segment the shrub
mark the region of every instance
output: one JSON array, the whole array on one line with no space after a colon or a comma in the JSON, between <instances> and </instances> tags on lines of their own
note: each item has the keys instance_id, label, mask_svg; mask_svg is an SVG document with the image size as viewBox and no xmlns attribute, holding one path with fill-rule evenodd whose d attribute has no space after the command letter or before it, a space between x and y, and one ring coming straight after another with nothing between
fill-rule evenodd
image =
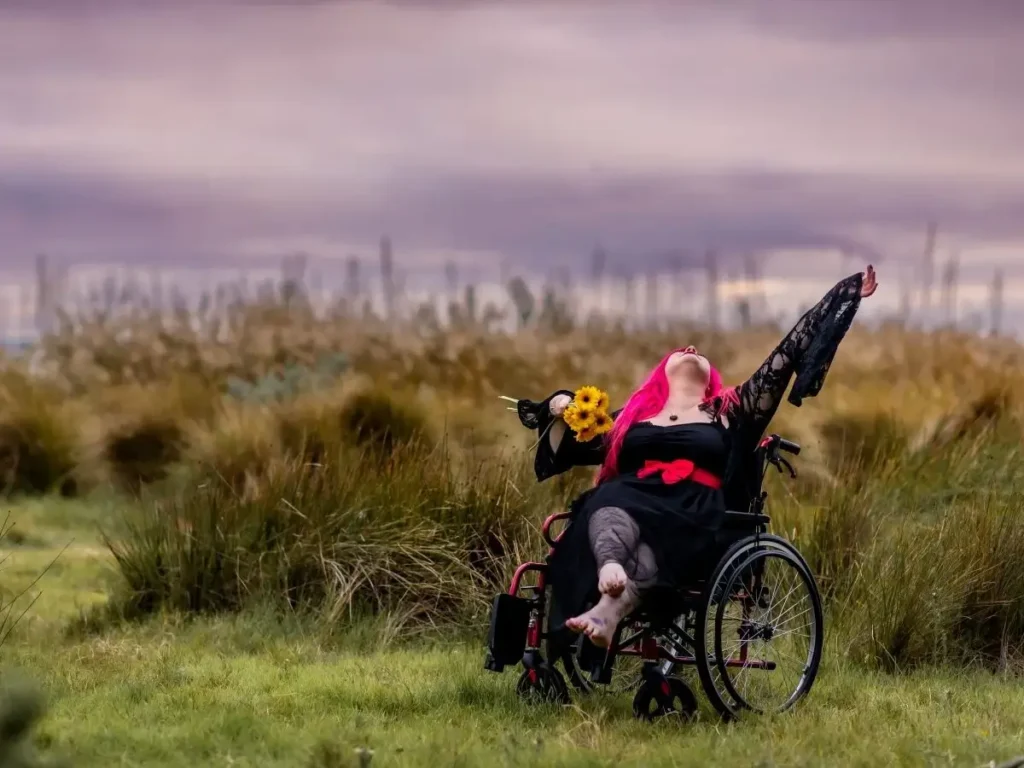
<instances>
[{"instance_id":1,"label":"shrub","mask_svg":"<svg viewBox=\"0 0 1024 768\"><path fill-rule=\"evenodd\" d=\"M176 375L164 382L142 385L135 384L106 388L91 399L96 414L93 440L99 447L98 452L114 485L136 495L143 487L163 481L187 454L190 435L196 433L200 425L207 427L213 423L219 411L220 397L216 390L205 384L199 376L185 373Z\"/></svg>"},{"instance_id":2,"label":"shrub","mask_svg":"<svg viewBox=\"0 0 1024 768\"><path fill-rule=\"evenodd\" d=\"M154 483L167 477L171 468L182 456L185 437L183 425L172 416L146 416L137 421L129 421L109 431L105 438L104 456L114 479L121 487L136 493L145 485Z\"/></svg>"},{"instance_id":3,"label":"shrub","mask_svg":"<svg viewBox=\"0 0 1024 768\"><path fill-rule=\"evenodd\" d=\"M66 496L77 493L80 478L76 474L82 459L82 451L78 429L79 421L75 414L73 405L63 404L59 394L44 383L32 381L23 375L8 372L0 377L0 491L35 494L57 490Z\"/></svg>"},{"instance_id":4,"label":"shrub","mask_svg":"<svg viewBox=\"0 0 1024 768\"><path fill-rule=\"evenodd\" d=\"M357 393L346 401L338 414L341 428L346 437L357 445L378 450L385 455L390 454L398 447L424 439L430 432L428 419L412 398L389 392L384 392L374 389Z\"/></svg>"},{"instance_id":5,"label":"shrub","mask_svg":"<svg viewBox=\"0 0 1024 768\"><path fill-rule=\"evenodd\" d=\"M354 389L342 388L298 399L292 405L278 409L280 440L286 453L291 456L304 456L308 464L319 464L341 445L358 447L367 457L388 458L406 446L416 443L432 444L434 440L433 429L425 410L414 396L404 396L388 389L374 389L364 385Z\"/></svg>"}]
</instances>

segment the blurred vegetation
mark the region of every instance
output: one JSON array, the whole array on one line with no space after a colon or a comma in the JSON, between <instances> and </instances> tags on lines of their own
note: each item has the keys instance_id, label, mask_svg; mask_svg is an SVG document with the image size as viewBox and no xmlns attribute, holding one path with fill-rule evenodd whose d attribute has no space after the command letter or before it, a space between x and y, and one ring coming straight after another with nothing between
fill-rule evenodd
<instances>
[{"instance_id":1,"label":"blurred vegetation","mask_svg":"<svg viewBox=\"0 0 1024 768\"><path fill-rule=\"evenodd\" d=\"M7 768L42 768L64 764L43 757L33 743L32 732L44 714L45 707L41 691L27 680L7 674L0 679L0 766Z\"/></svg>"},{"instance_id":2,"label":"blurred vegetation","mask_svg":"<svg viewBox=\"0 0 1024 768\"><path fill-rule=\"evenodd\" d=\"M593 479L585 469L538 486L532 475L530 449L536 436L525 433L497 395L539 398L558 388L596 383L620 402L666 350L691 342L708 353L732 383L754 371L780 338L783 329L762 326L727 334L684 325L639 331L599 318L578 319L557 291L535 298L523 284L511 282L512 313L480 303L470 289L449 303L447 319L425 304L406 322L340 307L317 312L298 289L245 301L218 293L196 312L157 312L140 305L63 320L41 343L31 368L8 360L0 374L0 481L10 494L81 493L112 486L137 498L128 534L108 540L122 578L113 605L121 613L237 611L254 602L313 613L330 622L365 613L387 614L412 631L441 626L482 627L488 600L518 562L542 554L538 523ZM1020 452L1024 354L1015 343L942 331L927 335L890 325L871 330L858 325L843 344L823 394L800 409L784 406L771 429L805 444L796 483L771 480L773 525L806 553L826 594L833 637L842 653L868 666L891 670L949 661L1009 669L1024 656L1024 516ZM516 330L499 330L507 314Z\"/></svg>"}]
</instances>

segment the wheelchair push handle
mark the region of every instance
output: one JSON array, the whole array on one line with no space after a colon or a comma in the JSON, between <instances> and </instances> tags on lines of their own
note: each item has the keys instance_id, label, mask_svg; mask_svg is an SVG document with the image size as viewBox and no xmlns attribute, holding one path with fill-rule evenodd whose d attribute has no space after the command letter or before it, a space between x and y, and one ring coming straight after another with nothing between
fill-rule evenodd
<instances>
[{"instance_id":1,"label":"wheelchair push handle","mask_svg":"<svg viewBox=\"0 0 1024 768\"><path fill-rule=\"evenodd\" d=\"M784 438L778 437L778 446L780 450L790 453L794 455L799 455L801 451L800 445Z\"/></svg>"},{"instance_id":2,"label":"wheelchair push handle","mask_svg":"<svg viewBox=\"0 0 1024 768\"><path fill-rule=\"evenodd\" d=\"M799 455L801 451L800 445L794 442L781 437L777 434L771 434L762 440L760 447L766 450L769 457L775 457L780 450L795 455Z\"/></svg>"},{"instance_id":3,"label":"wheelchair push handle","mask_svg":"<svg viewBox=\"0 0 1024 768\"><path fill-rule=\"evenodd\" d=\"M772 434L763 441L761 445L766 450L765 459L767 463L774 466L781 472L788 472L791 478L796 478L796 471L789 462L781 456L779 452L785 452L794 455L799 455L801 448L797 443L787 440L776 434Z\"/></svg>"}]
</instances>

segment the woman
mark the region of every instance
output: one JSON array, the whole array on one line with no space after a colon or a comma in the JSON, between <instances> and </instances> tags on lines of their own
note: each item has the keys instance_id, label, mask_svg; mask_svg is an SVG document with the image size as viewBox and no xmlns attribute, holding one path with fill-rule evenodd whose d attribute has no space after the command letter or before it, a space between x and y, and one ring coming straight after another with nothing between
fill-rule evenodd
<instances>
[{"instance_id":1,"label":"woman","mask_svg":"<svg viewBox=\"0 0 1024 768\"><path fill-rule=\"evenodd\" d=\"M587 635L596 646L608 647L618 624L653 586L676 588L714 566L710 559L727 509L746 510L751 499L747 483L754 452L795 373L796 377L789 401L799 406L803 397L818 394L838 346L852 322L861 299L871 296L878 287L873 267L839 282L816 306L807 312L751 378L736 388L723 389L721 376L693 346L677 350L665 357L615 416L614 428L602 439L580 444L560 418L573 395L560 391L541 403L519 401L520 421L542 434L534 467L540 482L575 466L600 466L595 487L582 494L572 505L572 522L550 557L549 582L552 587L551 630L565 628Z\"/></svg>"}]
</instances>

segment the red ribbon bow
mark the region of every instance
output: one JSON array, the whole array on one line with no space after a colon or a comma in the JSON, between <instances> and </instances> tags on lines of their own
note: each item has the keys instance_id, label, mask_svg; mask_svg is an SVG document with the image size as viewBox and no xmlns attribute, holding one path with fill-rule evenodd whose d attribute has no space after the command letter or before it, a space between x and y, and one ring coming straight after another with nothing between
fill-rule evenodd
<instances>
[{"instance_id":1,"label":"red ribbon bow","mask_svg":"<svg viewBox=\"0 0 1024 768\"><path fill-rule=\"evenodd\" d=\"M643 467L638 471L637 476L642 479L660 472L664 484L674 484L689 479L693 481L716 489L721 487L721 480L716 476L702 469L696 467L694 463L687 459L679 459L668 462L650 460L646 461Z\"/></svg>"}]
</instances>

